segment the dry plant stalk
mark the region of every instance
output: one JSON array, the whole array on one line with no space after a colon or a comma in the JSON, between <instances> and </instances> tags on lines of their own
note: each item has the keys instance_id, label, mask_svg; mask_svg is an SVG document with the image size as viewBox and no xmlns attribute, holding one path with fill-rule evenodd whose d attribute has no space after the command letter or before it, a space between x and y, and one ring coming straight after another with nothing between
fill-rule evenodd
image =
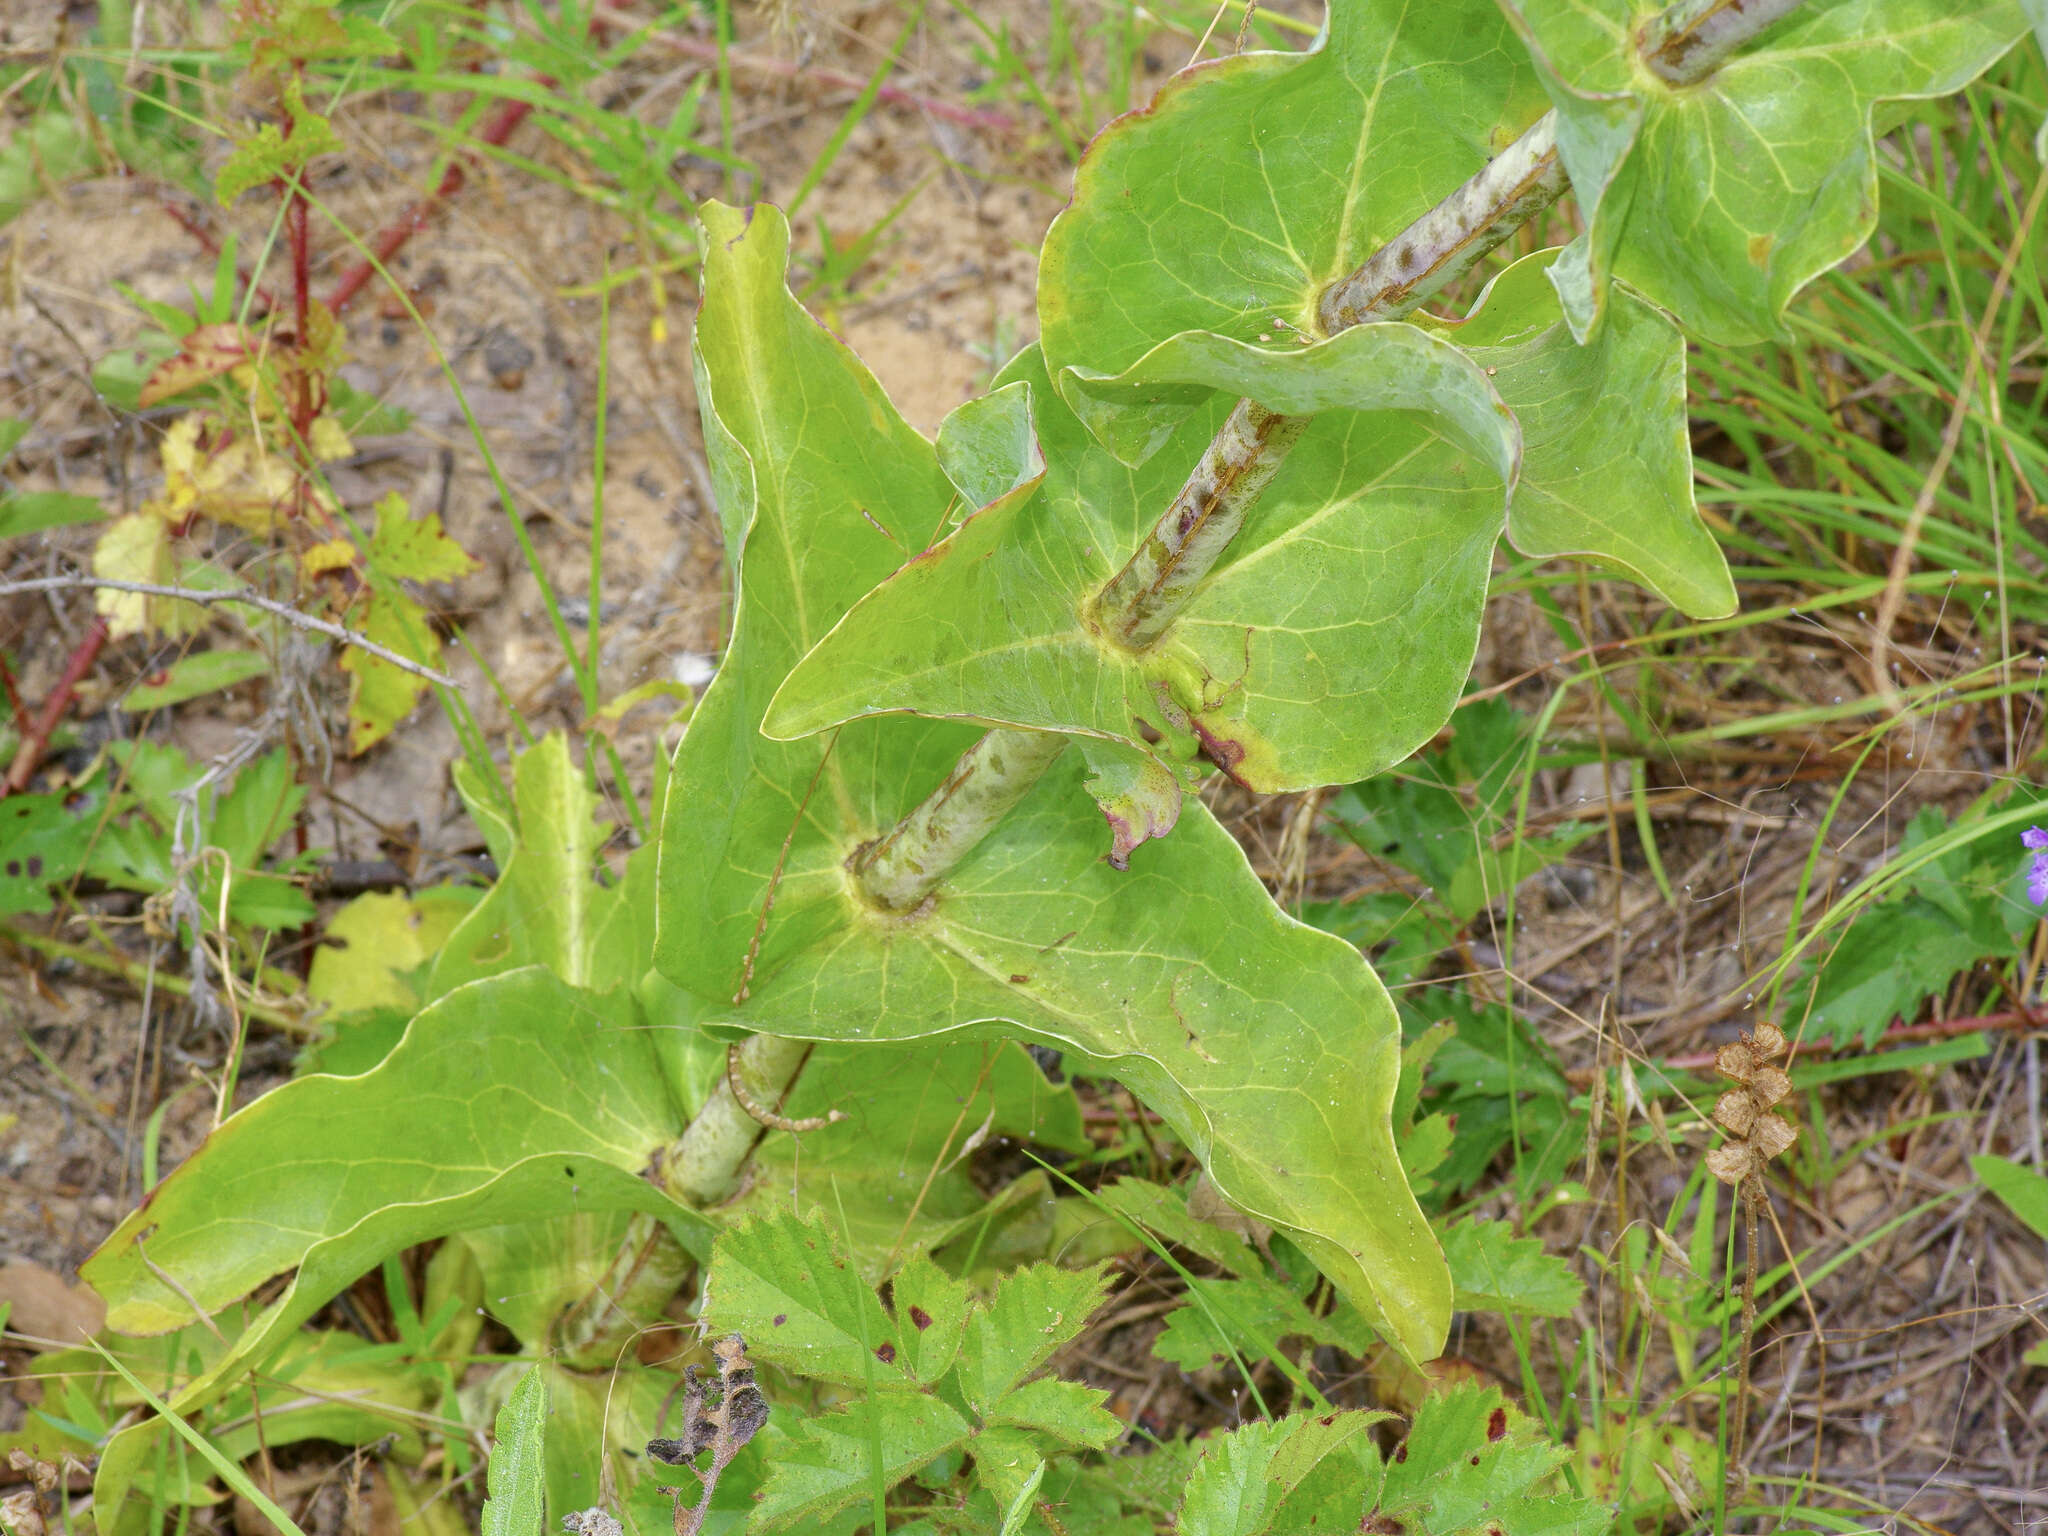
<instances>
[{"instance_id":1,"label":"dry plant stalk","mask_svg":"<svg viewBox=\"0 0 2048 1536\"><path fill-rule=\"evenodd\" d=\"M1737 1189L1744 1213L1745 1266L1742 1296L1742 1331L1734 1421L1727 1477L1732 1489L1741 1484L1755 1317L1755 1296L1758 1268L1758 1212L1769 1199L1762 1176L1770 1161L1788 1150L1797 1140L1797 1128L1773 1109L1791 1093L1791 1078L1777 1063L1788 1054L1788 1041L1777 1025L1766 1022L1716 1052L1716 1070L1736 1085L1723 1093L1715 1106L1714 1119L1729 1139L1706 1154L1707 1166L1717 1179Z\"/></svg>"},{"instance_id":2,"label":"dry plant stalk","mask_svg":"<svg viewBox=\"0 0 2048 1536\"><path fill-rule=\"evenodd\" d=\"M684 1424L680 1439L650 1439L645 1448L648 1457L663 1464L688 1467L699 1480L702 1495L694 1508L686 1504L680 1489L674 1489L674 1536L697 1536L707 1518L717 1482L728 1465L767 1421L769 1408L757 1385L743 1336L735 1332L712 1343L720 1384L719 1403L706 1407L706 1385L695 1364L685 1369ZM707 1449L712 1453L708 1467L700 1470L693 1465L695 1458Z\"/></svg>"}]
</instances>

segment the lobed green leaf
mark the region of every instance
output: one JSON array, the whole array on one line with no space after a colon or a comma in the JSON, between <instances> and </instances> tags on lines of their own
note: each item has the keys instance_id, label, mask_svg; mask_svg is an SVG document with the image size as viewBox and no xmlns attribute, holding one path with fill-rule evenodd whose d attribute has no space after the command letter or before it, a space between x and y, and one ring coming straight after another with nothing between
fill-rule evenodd
<instances>
[{"instance_id":1,"label":"lobed green leaf","mask_svg":"<svg viewBox=\"0 0 2048 1536\"><path fill-rule=\"evenodd\" d=\"M954 495L930 446L902 423L870 376L796 305L782 282L787 228L771 209L742 215L707 207L707 301L698 332L711 454L728 527L745 528L736 627L724 664L696 714L675 763L662 838L656 963L672 981L720 1004L710 1019L807 1039L902 1040L961 1030L1031 1037L1090 1057L1153 1104L1205 1163L1227 1197L1294 1236L1328 1275L1408 1353L1434 1354L1448 1321L1449 1288L1434 1241L1402 1179L1388 1116L1398 1070L1398 1030L1389 1001L1354 949L1281 915L1227 833L1197 804L1184 810L1179 830L1121 875L1101 861L1100 827L1081 787L1086 765L1062 759L921 910L906 916L872 911L849 885L844 862L939 783L976 733L947 721L859 720L817 740L765 740L758 727L775 687L848 608L939 528Z\"/></svg>"},{"instance_id":2,"label":"lobed green leaf","mask_svg":"<svg viewBox=\"0 0 2048 1536\"><path fill-rule=\"evenodd\" d=\"M1875 226L1878 187L1871 111L1880 100L1948 95L1982 72L2025 33L2020 0L1810 0L1698 84L1672 88L1635 58L1636 29L1660 7L1652 0L1502 0L1536 61L1558 116L1558 147L1587 227L1551 271L1574 330L1588 336L1603 318L1611 276L1626 280L1700 336L1732 345L1785 334L1782 312L1801 287L1860 248Z\"/></svg>"}]
</instances>

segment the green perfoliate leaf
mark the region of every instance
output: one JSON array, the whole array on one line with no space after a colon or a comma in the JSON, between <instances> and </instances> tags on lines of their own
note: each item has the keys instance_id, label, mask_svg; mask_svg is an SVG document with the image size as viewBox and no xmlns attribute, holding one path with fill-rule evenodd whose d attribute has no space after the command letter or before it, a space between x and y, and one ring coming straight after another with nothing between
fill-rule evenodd
<instances>
[{"instance_id":1,"label":"green perfoliate leaf","mask_svg":"<svg viewBox=\"0 0 2048 1536\"><path fill-rule=\"evenodd\" d=\"M1246 344L1277 330L1314 336L1319 295L1461 183L1538 116L1545 105L1535 74L1492 0L1396 5L1340 0L1330 7L1326 36L1310 54L1249 53L1185 71L1167 84L1149 110L1119 119L1097 136L1077 172L1074 200L1049 230L1040 267L1039 312L1045 355L1054 378L1070 367L1115 375L1180 331L1211 331ZM1188 148L1227 144L1228 154Z\"/></svg>"},{"instance_id":2,"label":"green perfoliate leaf","mask_svg":"<svg viewBox=\"0 0 2048 1536\"><path fill-rule=\"evenodd\" d=\"M1217 392L1249 397L1271 410L1294 416L1337 410L1374 411L1411 410L1426 414L1457 445L1489 465L1510 490L1519 472L1522 439L1516 422L1480 366L1452 345L1406 322L1357 326L1326 339L1279 346L1248 344L1214 332L1192 331L1168 338L1113 377L1082 366L1065 368L1058 382L1069 405L1095 436L1124 464L1140 464L1168 440L1191 410Z\"/></svg>"},{"instance_id":3,"label":"green perfoliate leaf","mask_svg":"<svg viewBox=\"0 0 2048 1536\"><path fill-rule=\"evenodd\" d=\"M1136 654L1101 639L1083 616L1088 603L1148 534L1229 409L1231 396L1212 393L1161 451L1131 469L1102 449L1044 382L1042 359L1028 351L1007 372L1029 380L1049 471L1034 496L1007 498L976 515L865 598L784 682L764 728L778 737L802 735L863 714L894 710L1088 734L1170 762L1204 751L1245 785L1267 793L1367 777L1404 758L1442 725L1470 668L1493 548L1503 527L1503 485L1491 467L1460 451L1416 413L1330 411L1310 424L1204 587L1157 645Z\"/></svg>"},{"instance_id":4,"label":"green perfoliate leaf","mask_svg":"<svg viewBox=\"0 0 2048 1536\"><path fill-rule=\"evenodd\" d=\"M1567 249L1552 272L1574 329L1585 336L1600 322L1611 276L1624 279L1694 332L1727 344L1783 335L1782 311L1801 287L1860 248L1875 225L1878 191L1870 113L1879 100L1941 96L1959 89L1999 57L2026 29L2019 0L1810 0L1696 85L1667 86L1635 57L1636 29L1659 8L1652 0L1516 0L1510 5L1558 113L1558 150L1587 223L1587 233Z\"/></svg>"},{"instance_id":5,"label":"green perfoliate leaf","mask_svg":"<svg viewBox=\"0 0 2048 1536\"><path fill-rule=\"evenodd\" d=\"M528 1367L497 1416L494 1441L487 1470L488 1495L482 1510L482 1536L537 1536L542 1529L545 1501L547 1392L544 1371L538 1367Z\"/></svg>"},{"instance_id":6,"label":"green perfoliate leaf","mask_svg":"<svg viewBox=\"0 0 2048 1536\"><path fill-rule=\"evenodd\" d=\"M940 423L936 441L939 463L962 498L962 514L974 511L1029 483L1043 473L1044 465L1031 421L1029 384L1011 384L958 406Z\"/></svg>"},{"instance_id":7,"label":"green perfoliate leaf","mask_svg":"<svg viewBox=\"0 0 2048 1536\"><path fill-rule=\"evenodd\" d=\"M707 1288L709 1316L720 1331L745 1335L755 1358L819 1380L847 1385L902 1379L894 1328L871 1286L836 1246L821 1219L800 1220L781 1210L726 1232L715 1245Z\"/></svg>"},{"instance_id":8,"label":"green perfoliate leaf","mask_svg":"<svg viewBox=\"0 0 2048 1536\"><path fill-rule=\"evenodd\" d=\"M1444 1245L1460 1310L1487 1310L1557 1317L1569 1315L1583 1294L1583 1284L1562 1258L1545 1253L1540 1238L1516 1238L1508 1223L1473 1219L1453 1225L1445 1232Z\"/></svg>"},{"instance_id":9,"label":"green perfoliate leaf","mask_svg":"<svg viewBox=\"0 0 2048 1536\"><path fill-rule=\"evenodd\" d=\"M1468 319L1441 327L1489 375L1521 425L1524 469L1508 511L1507 538L1526 557L1582 557L1620 572L1694 618L1732 614L1737 599L1724 557L1696 509L1686 407L1684 338L1668 317L1624 288L1615 290L1604 331L1584 346L1574 344L1544 270L1553 254L1545 251L1516 262L1492 281Z\"/></svg>"},{"instance_id":10,"label":"green perfoliate leaf","mask_svg":"<svg viewBox=\"0 0 2048 1536\"><path fill-rule=\"evenodd\" d=\"M220 1360L181 1389L173 1406L185 1413L213 1399L348 1284L393 1252L452 1232L581 1211L636 1210L658 1215L695 1252L709 1247L705 1224L641 1176L651 1157L682 1128L671 1090L670 1032L646 1029L622 997L598 999L531 968L465 987L420 1012L397 1049L374 1071L352 1078L311 1076L284 1085L231 1117L88 1260L83 1273L109 1304L109 1325L125 1332L159 1333L192 1321L194 1301L211 1313L295 1264L296 1275ZM102 1461L95 1491L111 1512L149 1461L160 1425L152 1420L122 1433ZM394 1121L393 1104L421 1107Z\"/></svg>"},{"instance_id":11,"label":"green perfoliate leaf","mask_svg":"<svg viewBox=\"0 0 2048 1536\"><path fill-rule=\"evenodd\" d=\"M849 607L937 529L954 494L929 445L902 424L870 377L793 302L782 280L787 226L765 207L751 219L707 207L706 307L698 331L708 441L726 433L721 485L742 502L720 508L727 527L747 529L733 642L676 758L663 834L656 964L705 999L736 999L713 1019L806 1039L911 1039L959 1030L1034 1038L1096 1059L1163 1114L1237 1205L1289 1234L1409 1354L1433 1355L1448 1323L1449 1286L1440 1255L1400 1174L1389 1117L1398 1068L1398 1029L1389 1000L1352 947L1294 923L1274 908L1231 837L1197 804L1122 875L1102 862L1101 823L1081 787L1086 767L1067 754L914 915L873 912L848 886L844 863L855 847L891 826L945 776L977 732L946 721L860 720L826 736L786 743L762 738L758 725L776 686Z\"/></svg>"},{"instance_id":12,"label":"green perfoliate leaf","mask_svg":"<svg viewBox=\"0 0 2048 1536\"><path fill-rule=\"evenodd\" d=\"M753 1513L752 1527L766 1531L786 1528L800 1521L820 1522L866 1496L877 1479L890 1486L969 1439L969 1424L935 1396L891 1386L857 1399L840 1411L802 1421L791 1445L777 1455Z\"/></svg>"}]
</instances>

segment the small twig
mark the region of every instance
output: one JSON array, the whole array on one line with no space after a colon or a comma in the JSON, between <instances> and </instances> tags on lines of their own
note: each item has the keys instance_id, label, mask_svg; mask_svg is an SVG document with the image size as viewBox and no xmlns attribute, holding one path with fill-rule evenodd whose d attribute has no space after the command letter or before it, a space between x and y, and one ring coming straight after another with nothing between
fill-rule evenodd
<instances>
[{"instance_id":1,"label":"small twig","mask_svg":"<svg viewBox=\"0 0 2048 1536\"><path fill-rule=\"evenodd\" d=\"M254 607L299 628L310 630L361 650L426 681L448 688L455 687L452 677L403 656L342 625L309 614L246 588L214 591L110 579L79 574L0 583L0 597L41 591L100 589L187 601L204 605L235 603ZM105 620L97 620L103 644Z\"/></svg>"},{"instance_id":2,"label":"small twig","mask_svg":"<svg viewBox=\"0 0 2048 1536\"><path fill-rule=\"evenodd\" d=\"M752 1119L765 1128L793 1133L814 1132L848 1117L836 1108L823 1117L792 1118L786 1117L756 1101L743 1083L738 1057L741 1041L728 1046L726 1061L726 1084L735 1101Z\"/></svg>"},{"instance_id":3,"label":"small twig","mask_svg":"<svg viewBox=\"0 0 2048 1536\"><path fill-rule=\"evenodd\" d=\"M2012 1010L1987 1015L1962 1017L1911 1024L1896 1022L1884 1031L1874 1043L1875 1047L1914 1041L1948 1039L1982 1031L2005 1029L2030 1030L2048 1028L2048 1016L2039 1011ZM1789 1042L1789 1050L1794 1057L1823 1056L1843 1048L1866 1049L1859 1038L1837 1042L1833 1036L1829 1035ZM1715 1066L1715 1051L1696 1051L1666 1057L1651 1064L1668 1071L1700 1071ZM1587 1086L1604 1068L1588 1068L1569 1071L1566 1076L1576 1086Z\"/></svg>"}]
</instances>

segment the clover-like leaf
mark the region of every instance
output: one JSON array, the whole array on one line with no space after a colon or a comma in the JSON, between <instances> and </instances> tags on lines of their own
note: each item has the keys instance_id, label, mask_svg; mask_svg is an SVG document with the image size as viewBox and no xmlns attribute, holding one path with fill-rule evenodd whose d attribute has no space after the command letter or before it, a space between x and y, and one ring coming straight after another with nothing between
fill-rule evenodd
<instances>
[{"instance_id":1,"label":"clover-like leaf","mask_svg":"<svg viewBox=\"0 0 2048 1536\"><path fill-rule=\"evenodd\" d=\"M1534 72L1493 0L1441 0L1422 6L1335 0L1323 41L1306 54L1249 53L1186 70L1167 84L1149 109L1119 119L1097 136L1077 171L1074 200L1049 229L1041 262L1039 312L1045 356L1055 378L1070 366L1113 376L1180 331L1209 331L1249 344L1263 334L1315 335L1319 295L1467 178L1541 114L1545 102ZM1189 152L1204 145L1229 145L1230 153Z\"/></svg>"},{"instance_id":2,"label":"clover-like leaf","mask_svg":"<svg viewBox=\"0 0 2048 1536\"><path fill-rule=\"evenodd\" d=\"M1352 947L1293 922L1275 908L1232 839L1199 804L1186 806L1173 836L1144 848L1122 875L1103 862L1101 824L1082 787L1087 766L1068 753L916 913L882 914L850 888L844 861L943 780L976 732L948 721L861 720L815 739L766 740L758 728L774 688L849 607L938 530L955 495L930 446L902 423L870 376L792 300L783 281L787 225L767 207L745 216L707 206L706 304L698 330L709 451L726 527L745 530L735 631L719 674L700 705L675 762L663 831L656 964L672 980L717 1003L714 1020L806 1039L910 1039L961 1030L1031 1037L1097 1060L1160 1112L1239 1206L1286 1231L1405 1352L1434 1354L1448 1321L1449 1284L1433 1239L1401 1177L1389 1116L1398 1070L1398 1027L1384 991Z\"/></svg>"},{"instance_id":3,"label":"clover-like leaf","mask_svg":"<svg viewBox=\"0 0 2048 1536\"><path fill-rule=\"evenodd\" d=\"M1588 226L1551 273L1578 334L1590 334L1606 305L1610 276L1623 278L1702 337L1737 344L1783 334L1782 310L1803 285L1851 255L1872 233L1878 206L1871 109L1880 100L1940 96L1962 88L2023 35L2026 23L2019 0L1810 0L1695 85L1669 86L1636 59L1638 29L1659 7L1654 0L1504 0L1538 64L1558 115L1558 149Z\"/></svg>"},{"instance_id":4,"label":"clover-like leaf","mask_svg":"<svg viewBox=\"0 0 2048 1536\"><path fill-rule=\"evenodd\" d=\"M857 1398L840 1411L801 1421L791 1445L777 1454L750 1521L752 1528L769 1531L787 1528L802 1520L819 1523L867 1494L877 1481L891 1485L966 1441L971 1427L955 1410L933 1395L891 1387Z\"/></svg>"}]
</instances>

